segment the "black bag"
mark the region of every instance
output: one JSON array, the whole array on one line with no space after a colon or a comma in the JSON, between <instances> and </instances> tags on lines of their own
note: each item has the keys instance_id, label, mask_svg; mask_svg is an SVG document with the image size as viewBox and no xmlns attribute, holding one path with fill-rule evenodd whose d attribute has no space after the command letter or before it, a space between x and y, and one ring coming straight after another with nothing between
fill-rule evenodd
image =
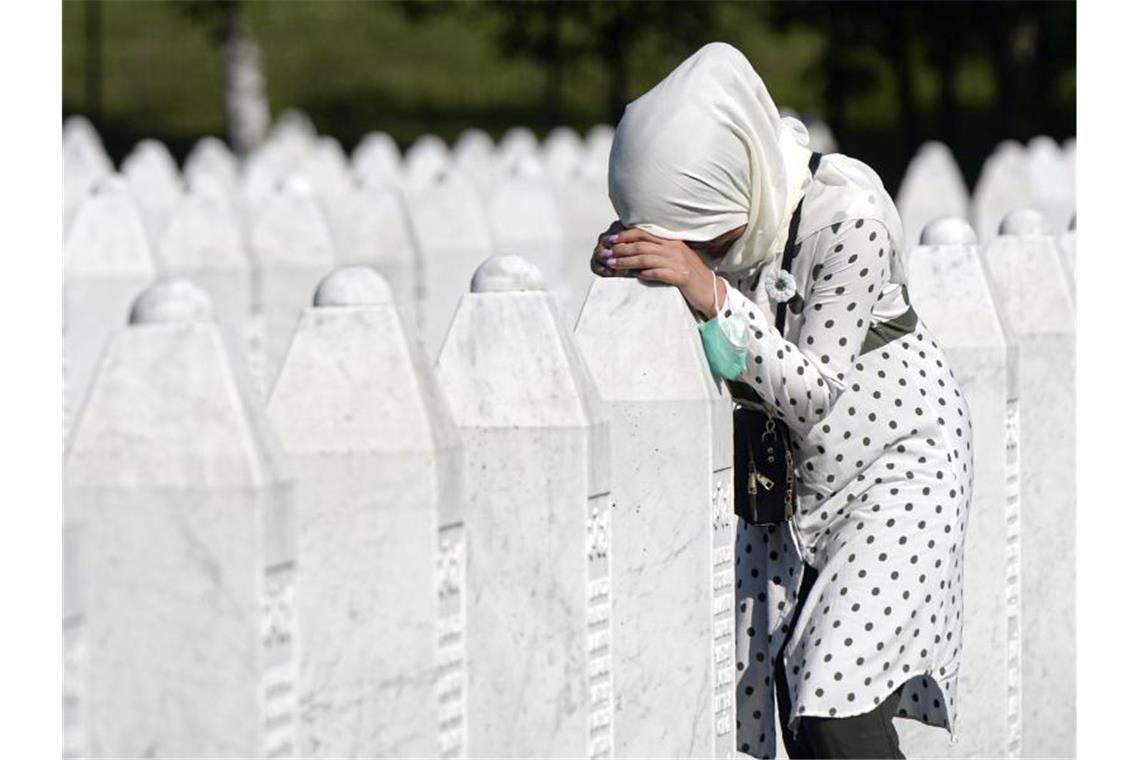
<instances>
[{"instance_id":1,"label":"black bag","mask_svg":"<svg viewBox=\"0 0 1140 760\"><path fill-rule=\"evenodd\" d=\"M736 515L750 525L774 525L792 516L795 504L795 477L790 435L787 425L770 412L769 407L750 386L742 382L728 380L727 384L734 399L743 404L735 409L733 417L734 439L734 502ZM790 221L787 240L781 264L782 269L789 270L795 246L803 202L801 198ZM777 304L775 328L783 335L787 302ZM813 177L822 155L814 152L808 165Z\"/></svg>"}]
</instances>

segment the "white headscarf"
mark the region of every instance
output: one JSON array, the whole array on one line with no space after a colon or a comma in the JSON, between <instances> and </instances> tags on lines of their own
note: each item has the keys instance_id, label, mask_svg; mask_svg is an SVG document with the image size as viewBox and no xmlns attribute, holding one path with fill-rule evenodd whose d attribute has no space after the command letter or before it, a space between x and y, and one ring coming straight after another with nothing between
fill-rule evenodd
<instances>
[{"instance_id":1,"label":"white headscarf","mask_svg":"<svg viewBox=\"0 0 1140 760\"><path fill-rule=\"evenodd\" d=\"M735 242L716 268L724 273L751 270L781 257L792 213L810 184L813 188L806 200L799 234L806 235L829 224L858 215L884 219L892 232L895 228L887 217L896 211L875 172L859 162L837 155L827 157L832 171L819 171L816 184L811 183L807 129L796 118L781 118L765 86L745 56L731 45L717 42L704 45L653 88L627 106L614 134L609 163L609 196L623 224L667 239L707 241L744 224L747 232ZM862 184L860 209L848 209L851 192L837 192L853 181Z\"/></svg>"}]
</instances>

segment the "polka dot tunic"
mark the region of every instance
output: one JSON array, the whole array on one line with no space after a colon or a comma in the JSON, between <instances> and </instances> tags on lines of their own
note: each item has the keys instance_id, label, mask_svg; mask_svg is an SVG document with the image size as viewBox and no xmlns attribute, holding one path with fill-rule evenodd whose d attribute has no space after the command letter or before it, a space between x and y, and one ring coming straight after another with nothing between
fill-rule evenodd
<instances>
[{"instance_id":1,"label":"polka dot tunic","mask_svg":"<svg viewBox=\"0 0 1140 760\"><path fill-rule=\"evenodd\" d=\"M738 749L756 757L775 757L777 737L772 664L783 643L794 731L801 716L844 717L868 712L902 686L898 715L953 730L957 671L961 654L963 542L973 477L970 415L965 399L935 338L909 306L898 257L881 221L851 218L799 239L791 268L800 296L787 311L784 339L774 328L774 305L762 287L763 271L730 284L721 319L739 311L749 323L746 369L735 379L749 384L791 429L797 474L797 506L793 520L774 527L751 527L738 520L736 569ZM803 561L819 571L794 628L789 626L797 601Z\"/></svg>"}]
</instances>

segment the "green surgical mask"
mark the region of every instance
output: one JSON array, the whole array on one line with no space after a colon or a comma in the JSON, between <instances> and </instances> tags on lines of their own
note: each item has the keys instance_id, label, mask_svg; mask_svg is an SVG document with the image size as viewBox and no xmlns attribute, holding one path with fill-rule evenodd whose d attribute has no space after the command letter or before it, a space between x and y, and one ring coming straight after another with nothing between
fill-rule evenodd
<instances>
[{"instance_id":1,"label":"green surgical mask","mask_svg":"<svg viewBox=\"0 0 1140 760\"><path fill-rule=\"evenodd\" d=\"M735 346L726 338L721 326L718 315L700 324L698 328L705 354L714 375L729 380L733 380L745 369L747 358L746 351ZM730 323L736 315L728 319Z\"/></svg>"}]
</instances>

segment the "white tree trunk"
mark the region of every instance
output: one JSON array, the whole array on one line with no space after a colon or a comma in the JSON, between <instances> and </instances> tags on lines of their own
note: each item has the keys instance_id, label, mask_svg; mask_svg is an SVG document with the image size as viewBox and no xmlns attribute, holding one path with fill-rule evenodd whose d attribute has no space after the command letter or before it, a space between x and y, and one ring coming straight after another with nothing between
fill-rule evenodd
<instances>
[{"instance_id":1,"label":"white tree trunk","mask_svg":"<svg viewBox=\"0 0 1140 760\"><path fill-rule=\"evenodd\" d=\"M231 12L228 33L225 43L225 69L226 105L229 139L234 151L240 156L244 156L264 139L270 123L270 116L259 47L244 23L239 9L235 7Z\"/></svg>"}]
</instances>

